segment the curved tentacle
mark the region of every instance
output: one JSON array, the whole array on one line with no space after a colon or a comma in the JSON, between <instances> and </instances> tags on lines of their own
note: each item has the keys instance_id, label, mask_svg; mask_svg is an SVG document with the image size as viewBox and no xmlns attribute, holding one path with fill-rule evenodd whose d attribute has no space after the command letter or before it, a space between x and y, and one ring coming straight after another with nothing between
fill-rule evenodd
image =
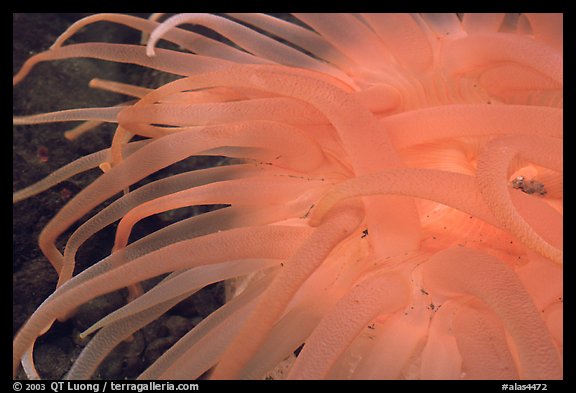
<instances>
[{"instance_id":1,"label":"curved tentacle","mask_svg":"<svg viewBox=\"0 0 576 393\"><path fill-rule=\"evenodd\" d=\"M478 159L477 178L480 192L500 225L508 230L536 251L558 263L562 264L563 254L562 250L543 239L525 220L514 205L510 196L511 192L521 192L517 190L510 190L508 184L508 172L512 160L518 156L536 164L561 172L562 168L562 140L534 135L528 136L515 136L496 138L485 146Z\"/></svg>"},{"instance_id":2,"label":"curved tentacle","mask_svg":"<svg viewBox=\"0 0 576 393\"><path fill-rule=\"evenodd\" d=\"M502 261L482 251L460 247L456 247L437 253L424 265L424 277L427 288L442 294L470 294L481 300L497 313L515 342L520 364L520 377L530 379L560 379L562 375L561 361L551 337L530 296L513 271Z\"/></svg>"},{"instance_id":3,"label":"curved tentacle","mask_svg":"<svg viewBox=\"0 0 576 393\"><path fill-rule=\"evenodd\" d=\"M275 322L280 316L294 294L303 283L319 266L338 243L350 235L362 221L363 213L354 205L350 205L340 211L329 216L287 261L256 306L254 311L230 346L222 356L211 377L215 379L226 379L235 378L242 370L252 355L263 341Z\"/></svg>"},{"instance_id":4,"label":"curved tentacle","mask_svg":"<svg viewBox=\"0 0 576 393\"><path fill-rule=\"evenodd\" d=\"M325 377L331 366L342 352L358 333L378 315L382 313L392 313L406 304L410 291L404 277L397 273L385 272L365 279L356 284L320 322L307 340L305 346L290 371L288 378L293 379L321 379Z\"/></svg>"}]
</instances>

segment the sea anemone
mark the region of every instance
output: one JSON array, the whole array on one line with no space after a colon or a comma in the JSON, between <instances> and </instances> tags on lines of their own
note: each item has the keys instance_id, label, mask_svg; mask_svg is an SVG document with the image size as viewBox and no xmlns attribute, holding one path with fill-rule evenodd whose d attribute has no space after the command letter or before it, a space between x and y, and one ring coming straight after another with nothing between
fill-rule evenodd
<instances>
[{"instance_id":1,"label":"sea anemone","mask_svg":"<svg viewBox=\"0 0 576 393\"><path fill-rule=\"evenodd\" d=\"M100 167L102 174L73 197L44 228L38 240L41 250L58 274L57 289L41 304L13 338L13 373L22 365L29 378L39 378L33 359L34 342L58 320L70 318L79 307L105 294L129 288L127 303L94 323L81 336L92 337L65 377L72 379L89 379L113 348L205 286L225 280L231 291L226 303L196 325L139 376L143 379L195 379L205 374L214 379L261 379L282 368L287 379L562 379L562 213L563 63L561 14L300 14L282 17L262 14L198 14L154 15L148 19L126 15L102 14L83 18L68 28L47 51L32 56L13 77L15 86L40 62L83 57L139 65L179 77L155 89L114 81L93 80L92 86L133 97L120 105L76 109L14 117L15 126L84 120L69 136L75 137L103 122L117 126L110 147L71 162L39 182L14 193L14 203L29 198L81 172ZM124 25L142 33L143 44L69 43L79 30L101 21ZM114 245L103 259L75 275L78 249L97 233L115 224ZM181 219L138 239L131 235L138 222L152 216L196 205L218 205L219 209ZM142 183L156 172L196 155L228 158L206 169L190 168ZM70 228L75 228L61 249L56 240Z\"/></svg>"}]
</instances>

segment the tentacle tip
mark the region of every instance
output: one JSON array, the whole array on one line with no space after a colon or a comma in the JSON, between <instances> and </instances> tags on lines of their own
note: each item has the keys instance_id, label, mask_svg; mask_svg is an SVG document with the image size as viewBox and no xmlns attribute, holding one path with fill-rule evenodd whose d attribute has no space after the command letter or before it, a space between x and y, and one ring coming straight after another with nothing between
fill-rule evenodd
<instances>
[{"instance_id":1,"label":"tentacle tip","mask_svg":"<svg viewBox=\"0 0 576 393\"><path fill-rule=\"evenodd\" d=\"M93 78L89 81L88 86L91 88L93 88L97 87L102 80L98 78Z\"/></svg>"},{"instance_id":2,"label":"tentacle tip","mask_svg":"<svg viewBox=\"0 0 576 393\"><path fill-rule=\"evenodd\" d=\"M146 48L146 55L151 58L156 56L155 50L154 46L150 44L150 41Z\"/></svg>"},{"instance_id":3,"label":"tentacle tip","mask_svg":"<svg viewBox=\"0 0 576 393\"><path fill-rule=\"evenodd\" d=\"M311 214L308 221L309 226L314 227L318 227L322 222L325 215L319 212L315 209L314 210Z\"/></svg>"},{"instance_id":4,"label":"tentacle tip","mask_svg":"<svg viewBox=\"0 0 576 393\"><path fill-rule=\"evenodd\" d=\"M70 131L66 131L65 133L64 131L64 136L67 140L72 141L75 139L76 139L77 135L74 132Z\"/></svg>"},{"instance_id":5,"label":"tentacle tip","mask_svg":"<svg viewBox=\"0 0 576 393\"><path fill-rule=\"evenodd\" d=\"M112 167L111 163L107 162L102 162L104 163L99 164L99 169L104 173L108 172Z\"/></svg>"}]
</instances>

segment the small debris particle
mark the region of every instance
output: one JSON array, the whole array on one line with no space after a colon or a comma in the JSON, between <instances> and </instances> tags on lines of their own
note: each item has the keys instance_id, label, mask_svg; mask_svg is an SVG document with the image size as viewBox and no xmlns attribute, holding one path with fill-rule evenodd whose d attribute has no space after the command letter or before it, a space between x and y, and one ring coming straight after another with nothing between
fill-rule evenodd
<instances>
[{"instance_id":1,"label":"small debris particle","mask_svg":"<svg viewBox=\"0 0 576 393\"><path fill-rule=\"evenodd\" d=\"M312 204L308 210L305 214L305 215L300 218L307 218L312 210L315 206L315 204Z\"/></svg>"},{"instance_id":2,"label":"small debris particle","mask_svg":"<svg viewBox=\"0 0 576 393\"><path fill-rule=\"evenodd\" d=\"M72 191L67 188L63 188L59 193L62 200L65 201L69 200L73 195Z\"/></svg>"},{"instance_id":3,"label":"small debris particle","mask_svg":"<svg viewBox=\"0 0 576 393\"><path fill-rule=\"evenodd\" d=\"M44 163L48 162L49 158L48 151L49 151L47 147L43 146L40 146L37 151L37 156L40 162Z\"/></svg>"},{"instance_id":4,"label":"small debris particle","mask_svg":"<svg viewBox=\"0 0 576 393\"><path fill-rule=\"evenodd\" d=\"M521 190L523 192L529 194L534 194L538 195L543 196L547 194L547 190L545 188L544 184L536 180L532 179L528 180L523 176L518 176L512 180L511 183L512 188Z\"/></svg>"},{"instance_id":5,"label":"small debris particle","mask_svg":"<svg viewBox=\"0 0 576 393\"><path fill-rule=\"evenodd\" d=\"M306 343L302 343L299 347L294 350L294 352L293 352L296 357L298 357L303 348L305 344Z\"/></svg>"}]
</instances>

